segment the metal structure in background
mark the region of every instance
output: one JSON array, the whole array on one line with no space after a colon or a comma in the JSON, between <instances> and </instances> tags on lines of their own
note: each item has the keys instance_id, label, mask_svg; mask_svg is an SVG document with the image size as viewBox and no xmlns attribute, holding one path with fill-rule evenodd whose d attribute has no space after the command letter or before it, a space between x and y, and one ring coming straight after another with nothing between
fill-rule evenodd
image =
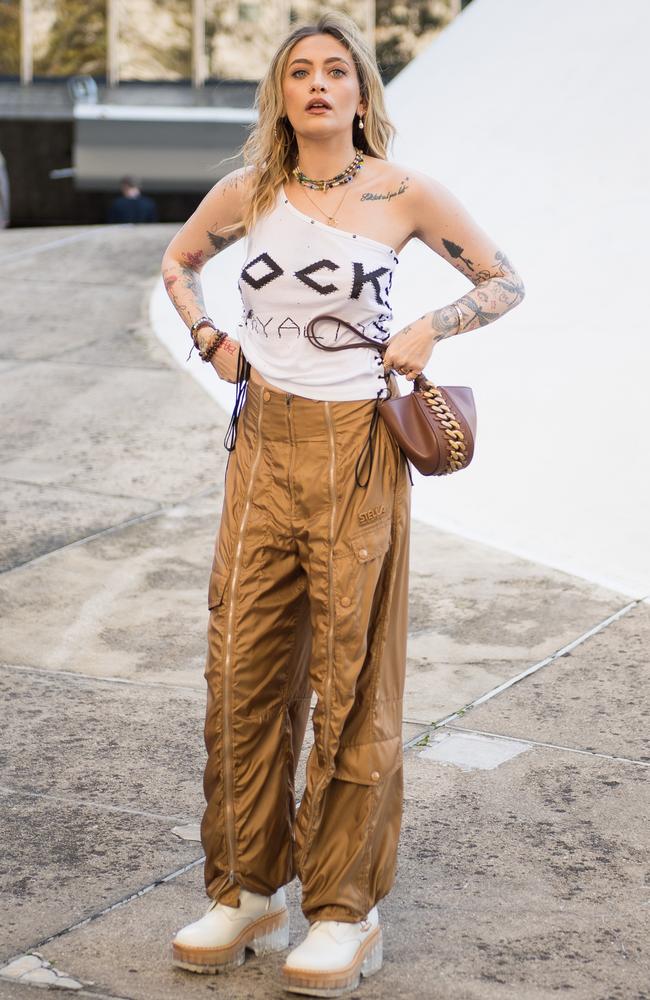
<instances>
[{"instance_id":1,"label":"metal structure in background","mask_svg":"<svg viewBox=\"0 0 650 1000\"><path fill-rule=\"evenodd\" d=\"M119 81L119 61L118 50L119 28L119 0L107 0L107 41L106 64L106 79L108 87L113 87L117 85Z\"/></svg>"},{"instance_id":2,"label":"metal structure in background","mask_svg":"<svg viewBox=\"0 0 650 1000\"><path fill-rule=\"evenodd\" d=\"M129 172L136 173L149 193L176 192L206 192L222 175L243 164L238 156L219 165L224 157L232 156L246 138L246 127L258 117L253 108L136 106L121 104L76 103L74 107L73 165L76 188L82 190L115 190L116 179Z\"/></svg>"},{"instance_id":3,"label":"metal structure in background","mask_svg":"<svg viewBox=\"0 0 650 1000\"><path fill-rule=\"evenodd\" d=\"M207 76L207 64L205 40L205 0L192 0L192 83L195 88L203 87Z\"/></svg>"},{"instance_id":4,"label":"metal structure in background","mask_svg":"<svg viewBox=\"0 0 650 1000\"><path fill-rule=\"evenodd\" d=\"M209 76L206 46L206 0L192 0L191 74L192 85L196 89L202 88ZM120 32L119 0L106 0L106 80L109 87L117 87L120 82L120 63L119 54ZM34 53L33 49L34 23L32 0L20 0L20 79L22 84L27 85L33 82ZM373 51L375 47L376 0L365 0L366 16L366 38ZM290 14L291 0L277 0L278 20L278 38L283 36L291 27Z\"/></svg>"},{"instance_id":5,"label":"metal structure in background","mask_svg":"<svg viewBox=\"0 0 650 1000\"><path fill-rule=\"evenodd\" d=\"M8 173L5 161L0 151L0 229L6 228L9 224L10 218L10 189Z\"/></svg>"},{"instance_id":6,"label":"metal structure in background","mask_svg":"<svg viewBox=\"0 0 650 1000\"><path fill-rule=\"evenodd\" d=\"M26 84L30 84L33 79L33 19L32 0L20 0L20 73L21 83Z\"/></svg>"}]
</instances>

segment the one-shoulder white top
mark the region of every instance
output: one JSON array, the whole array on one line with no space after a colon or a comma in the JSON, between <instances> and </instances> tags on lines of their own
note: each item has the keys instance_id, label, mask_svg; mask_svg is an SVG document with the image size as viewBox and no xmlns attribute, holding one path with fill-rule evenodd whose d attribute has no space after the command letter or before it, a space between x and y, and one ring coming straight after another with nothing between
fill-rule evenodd
<instances>
[{"instance_id":1,"label":"one-shoulder white top","mask_svg":"<svg viewBox=\"0 0 650 1000\"><path fill-rule=\"evenodd\" d=\"M317 315L330 314L349 322L367 336L383 344L391 336L388 326L393 317L389 299L393 272L399 260L394 249L374 239L336 228L306 215L293 206L281 184L273 209L259 220L248 235L245 262L237 280L244 309L236 332L246 358L269 383L284 391L319 400L351 400L375 398L386 385L381 354L370 345L362 349L329 351L317 347L304 333L308 322ZM345 326L330 320L316 323L315 336L324 344L362 343L361 339Z\"/></svg>"}]
</instances>

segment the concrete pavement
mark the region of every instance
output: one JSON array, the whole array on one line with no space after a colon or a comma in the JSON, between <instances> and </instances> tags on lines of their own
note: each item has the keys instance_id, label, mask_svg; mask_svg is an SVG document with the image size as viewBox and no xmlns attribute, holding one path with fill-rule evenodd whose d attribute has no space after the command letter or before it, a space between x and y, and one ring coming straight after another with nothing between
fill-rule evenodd
<instances>
[{"instance_id":1,"label":"concrete pavement","mask_svg":"<svg viewBox=\"0 0 650 1000\"><path fill-rule=\"evenodd\" d=\"M3 690L2 760L2 930L0 934L0 998L29 997L37 982L84 996L160 1000L216 995L238 1000L287 997L276 981L282 955L250 959L233 973L201 977L171 967L168 944L174 931L207 909L197 827L202 811L204 656L207 584L222 495L227 416L168 356L149 328L146 304L175 225L6 230L0 238L0 277L3 283L0 376L2 506L0 680ZM543 1000L565 993L576 1000L643 1000L650 997L648 842L650 744L648 738L650 604L415 521L412 530L410 638L405 723L405 805L397 882L379 908L384 930L384 968L350 996L455 1000ZM306 931L296 880L289 887L293 947ZM299 793L302 789L308 739L301 759Z\"/></svg>"}]
</instances>

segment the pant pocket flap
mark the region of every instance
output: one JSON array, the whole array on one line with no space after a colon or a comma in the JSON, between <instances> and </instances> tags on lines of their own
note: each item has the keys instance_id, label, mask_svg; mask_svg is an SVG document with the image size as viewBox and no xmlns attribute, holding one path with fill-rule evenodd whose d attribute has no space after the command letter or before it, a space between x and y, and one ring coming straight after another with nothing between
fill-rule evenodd
<instances>
[{"instance_id":1,"label":"pant pocket flap","mask_svg":"<svg viewBox=\"0 0 650 1000\"><path fill-rule=\"evenodd\" d=\"M391 739L370 743L340 747L336 757L336 767L333 777L361 784L373 785L379 783L389 776L403 763L403 747L401 734Z\"/></svg>"},{"instance_id":2,"label":"pant pocket flap","mask_svg":"<svg viewBox=\"0 0 650 1000\"><path fill-rule=\"evenodd\" d=\"M387 518L376 523L371 530L367 528L360 532L355 533L349 536L349 542L358 560L364 562L384 555L389 547L391 535L391 519Z\"/></svg>"},{"instance_id":3,"label":"pant pocket flap","mask_svg":"<svg viewBox=\"0 0 650 1000\"><path fill-rule=\"evenodd\" d=\"M218 606L222 603L228 580L228 575L222 572L212 570L210 576L208 590L208 610Z\"/></svg>"}]
</instances>

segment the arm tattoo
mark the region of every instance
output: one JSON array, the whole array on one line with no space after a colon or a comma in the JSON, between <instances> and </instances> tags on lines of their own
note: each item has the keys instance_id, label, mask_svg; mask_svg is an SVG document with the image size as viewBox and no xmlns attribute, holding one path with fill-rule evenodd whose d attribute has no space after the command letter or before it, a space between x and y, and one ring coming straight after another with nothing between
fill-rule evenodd
<instances>
[{"instance_id":1,"label":"arm tattoo","mask_svg":"<svg viewBox=\"0 0 650 1000\"><path fill-rule=\"evenodd\" d=\"M197 275L195 279L183 280L183 269L179 266L171 266L163 269L162 276L167 293L169 297L188 329L197 318L205 313L205 309Z\"/></svg>"},{"instance_id":2,"label":"arm tattoo","mask_svg":"<svg viewBox=\"0 0 650 1000\"><path fill-rule=\"evenodd\" d=\"M199 250L195 252L187 252L182 254L178 261L164 268L162 272L163 279L167 293L180 316L189 328L197 317L205 314L206 309L203 297L200 276L200 271L205 261L203 252Z\"/></svg>"},{"instance_id":3,"label":"arm tattoo","mask_svg":"<svg viewBox=\"0 0 650 1000\"><path fill-rule=\"evenodd\" d=\"M241 233L237 231L224 237L219 236L210 229L206 234L215 254L222 251L231 244L238 241L241 237Z\"/></svg>"},{"instance_id":4,"label":"arm tattoo","mask_svg":"<svg viewBox=\"0 0 650 1000\"><path fill-rule=\"evenodd\" d=\"M237 230L222 237L218 235L218 225L215 221L214 227L205 233L211 249L209 253L203 250L188 251L180 255L178 260L163 269L162 273L166 291L178 313L189 328L195 320L206 312L200 277L200 273L207 260L241 238L241 231Z\"/></svg>"},{"instance_id":5,"label":"arm tattoo","mask_svg":"<svg viewBox=\"0 0 650 1000\"><path fill-rule=\"evenodd\" d=\"M453 303L426 315L431 319L431 325L436 334L435 342L458 333L487 325L513 308L523 299L525 292L523 281L511 265L505 254L500 251L496 251L494 264L491 269L476 271L474 264L469 258L465 257L463 248L443 239L445 248L451 257L462 260L475 287L473 291L468 293ZM461 323L455 305L459 306L463 319Z\"/></svg>"},{"instance_id":6,"label":"arm tattoo","mask_svg":"<svg viewBox=\"0 0 650 1000\"><path fill-rule=\"evenodd\" d=\"M463 257L464 249L453 242L443 238L442 242L447 252L452 259L460 259L466 264L467 268L470 272L474 272L475 268L472 262L469 258Z\"/></svg>"},{"instance_id":7,"label":"arm tattoo","mask_svg":"<svg viewBox=\"0 0 650 1000\"><path fill-rule=\"evenodd\" d=\"M235 172L224 180L224 191L229 188L236 188L247 183L248 175L251 171L247 171L245 167Z\"/></svg>"}]
</instances>

